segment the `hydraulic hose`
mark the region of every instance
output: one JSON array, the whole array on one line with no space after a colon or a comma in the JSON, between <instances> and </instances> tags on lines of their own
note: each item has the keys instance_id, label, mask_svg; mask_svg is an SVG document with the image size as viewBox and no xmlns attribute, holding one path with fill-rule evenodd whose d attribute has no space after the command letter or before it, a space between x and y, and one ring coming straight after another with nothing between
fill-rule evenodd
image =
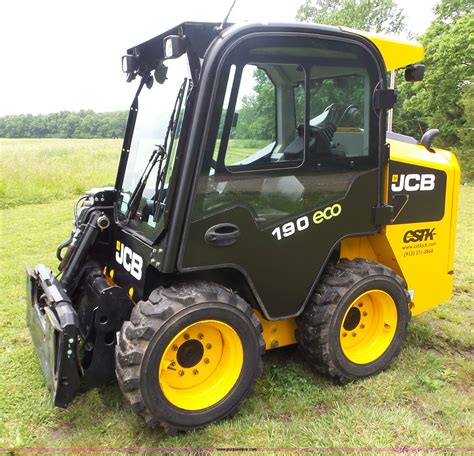
<instances>
[{"instance_id":1,"label":"hydraulic hose","mask_svg":"<svg viewBox=\"0 0 474 456\"><path fill-rule=\"evenodd\" d=\"M75 287L75 283L77 280L77 274L90 250L91 246L95 243L100 230L97 223L97 220L102 213L98 211L94 211L90 215L88 219L75 247L68 259L68 263L63 271L62 277L60 281L65 291L69 294Z\"/></svg>"}]
</instances>

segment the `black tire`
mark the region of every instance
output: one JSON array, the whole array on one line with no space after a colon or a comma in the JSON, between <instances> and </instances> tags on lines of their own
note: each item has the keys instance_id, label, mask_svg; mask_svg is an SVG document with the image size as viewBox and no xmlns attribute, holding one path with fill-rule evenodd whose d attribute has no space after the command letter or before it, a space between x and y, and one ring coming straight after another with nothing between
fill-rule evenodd
<instances>
[{"instance_id":1,"label":"black tire","mask_svg":"<svg viewBox=\"0 0 474 456\"><path fill-rule=\"evenodd\" d=\"M297 319L296 337L303 355L319 373L324 374L345 383L377 374L387 368L394 357L399 353L403 341L407 334L407 325L411 315L409 308L410 299L404 280L388 267L365 259L356 259L352 260L342 259L336 264L328 265L303 313ZM343 336L347 336L346 327L350 309L358 299L368 293L379 293L378 289L391 297L396 309L396 328L387 348L375 359L366 363L356 363L347 357L342 346ZM361 322L361 313L355 316L355 323L365 327ZM365 337L361 330L360 337ZM352 335L357 336L355 329Z\"/></svg>"},{"instance_id":2,"label":"black tire","mask_svg":"<svg viewBox=\"0 0 474 456\"><path fill-rule=\"evenodd\" d=\"M142 416L150 427L160 425L170 434L203 427L237 412L243 399L252 393L255 378L261 374L263 365L261 356L265 351L261 324L250 306L236 294L216 284L205 282L193 282L167 288L158 288L152 292L147 301L140 301L133 310L129 321L124 322L119 337L119 342L116 347L116 374L120 388L135 412ZM211 320L228 326L237 334L243 349L243 361L240 373L231 390L215 404L196 410L185 409L177 406L167 399L158 375L161 359L165 360L171 343L183 330L206 320ZM179 374L184 376L185 369L176 361L173 365L177 366ZM204 345L200 349L201 360L209 364L209 359L202 358ZM193 336L188 342L198 345L197 337ZM172 345L173 350L177 350L176 345ZM162 378L169 374L167 370Z\"/></svg>"}]
</instances>

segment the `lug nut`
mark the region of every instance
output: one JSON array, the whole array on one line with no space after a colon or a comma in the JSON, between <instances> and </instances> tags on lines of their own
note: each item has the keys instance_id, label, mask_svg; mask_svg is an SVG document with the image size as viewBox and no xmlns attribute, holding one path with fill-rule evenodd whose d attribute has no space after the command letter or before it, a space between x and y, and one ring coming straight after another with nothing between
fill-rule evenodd
<instances>
[{"instance_id":1,"label":"lug nut","mask_svg":"<svg viewBox=\"0 0 474 456\"><path fill-rule=\"evenodd\" d=\"M206 345L206 349L211 349L212 347L213 346L209 343L207 344Z\"/></svg>"},{"instance_id":2,"label":"lug nut","mask_svg":"<svg viewBox=\"0 0 474 456\"><path fill-rule=\"evenodd\" d=\"M177 351L178 350L178 346L176 344L172 346L173 351Z\"/></svg>"},{"instance_id":3,"label":"lug nut","mask_svg":"<svg viewBox=\"0 0 474 456\"><path fill-rule=\"evenodd\" d=\"M342 335L343 337L347 337L347 333L344 332Z\"/></svg>"},{"instance_id":4,"label":"lug nut","mask_svg":"<svg viewBox=\"0 0 474 456\"><path fill-rule=\"evenodd\" d=\"M392 327L388 324L386 323L385 322L384 327L387 331L388 330Z\"/></svg>"},{"instance_id":5,"label":"lug nut","mask_svg":"<svg viewBox=\"0 0 474 456\"><path fill-rule=\"evenodd\" d=\"M205 358L204 361L205 364L209 364L209 362L210 362L208 358Z\"/></svg>"},{"instance_id":6,"label":"lug nut","mask_svg":"<svg viewBox=\"0 0 474 456\"><path fill-rule=\"evenodd\" d=\"M364 323L363 325L362 323L360 326L361 329L364 329L365 327Z\"/></svg>"},{"instance_id":7,"label":"lug nut","mask_svg":"<svg viewBox=\"0 0 474 456\"><path fill-rule=\"evenodd\" d=\"M201 333L198 334L198 339L202 340L204 337L205 336Z\"/></svg>"},{"instance_id":8,"label":"lug nut","mask_svg":"<svg viewBox=\"0 0 474 456\"><path fill-rule=\"evenodd\" d=\"M178 372L179 376L184 376L185 372L182 370L181 370Z\"/></svg>"},{"instance_id":9,"label":"lug nut","mask_svg":"<svg viewBox=\"0 0 474 456\"><path fill-rule=\"evenodd\" d=\"M354 337L356 337L357 333L356 335L356 332L353 332L352 335Z\"/></svg>"},{"instance_id":10,"label":"lug nut","mask_svg":"<svg viewBox=\"0 0 474 456\"><path fill-rule=\"evenodd\" d=\"M363 303L361 302L359 302L358 305L358 307L363 307Z\"/></svg>"},{"instance_id":11,"label":"lug nut","mask_svg":"<svg viewBox=\"0 0 474 456\"><path fill-rule=\"evenodd\" d=\"M198 375L199 373L200 372L196 369L194 369L193 372L194 375Z\"/></svg>"},{"instance_id":12,"label":"lug nut","mask_svg":"<svg viewBox=\"0 0 474 456\"><path fill-rule=\"evenodd\" d=\"M369 314L368 313L364 311L362 315L365 317Z\"/></svg>"},{"instance_id":13,"label":"lug nut","mask_svg":"<svg viewBox=\"0 0 474 456\"><path fill-rule=\"evenodd\" d=\"M189 340L190 336L188 334L184 334L184 338L185 340Z\"/></svg>"},{"instance_id":14,"label":"lug nut","mask_svg":"<svg viewBox=\"0 0 474 456\"><path fill-rule=\"evenodd\" d=\"M170 364L171 367L174 367L176 364L175 360L174 362L173 360Z\"/></svg>"}]
</instances>

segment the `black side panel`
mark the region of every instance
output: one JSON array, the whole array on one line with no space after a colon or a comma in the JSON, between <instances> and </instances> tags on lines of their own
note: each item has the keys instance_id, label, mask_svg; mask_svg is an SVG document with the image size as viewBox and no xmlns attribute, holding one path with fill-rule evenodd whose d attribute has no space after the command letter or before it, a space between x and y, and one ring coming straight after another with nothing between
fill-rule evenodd
<instances>
[{"instance_id":1,"label":"black side panel","mask_svg":"<svg viewBox=\"0 0 474 456\"><path fill-rule=\"evenodd\" d=\"M246 275L258 298L265 314L272 319L294 316L302 310L322 269L333 248L341 238L352 235L375 232L376 228L372 223L372 205L376 206L377 170L372 170L357 177L344 198L307 213L296 216L290 221L296 226L300 218L307 216L308 222L298 224L303 229L285 237L282 228L286 223L263 228L259 228L254 221L254 217L247 207L240 205L191 223L183 260L183 270L193 270L228 266L240 270ZM226 247L211 245L204 239L208 229L221 223L232 224L240 228L240 240ZM281 237L276 235L275 231L280 226ZM339 204L339 208L329 209Z\"/></svg>"},{"instance_id":2,"label":"black side panel","mask_svg":"<svg viewBox=\"0 0 474 456\"><path fill-rule=\"evenodd\" d=\"M115 348L116 334L120 329L123 322L129 318L133 306L125 291L122 287L110 285L99 270L93 270L86 278L84 282L84 289L80 300L76 306L81 330L86 336L84 342L84 354L82 360L83 375L81 379L81 391L86 391L90 389L115 380Z\"/></svg>"},{"instance_id":3,"label":"black side panel","mask_svg":"<svg viewBox=\"0 0 474 456\"><path fill-rule=\"evenodd\" d=\"M443 171L411 164L393 161L390 161L389 168L390 172L389 181L389 204L394 206L394 217L393 224L399 224L434 221L440 220L444 217L446 188L446 173Z\"/></svg>"}]
</instances>

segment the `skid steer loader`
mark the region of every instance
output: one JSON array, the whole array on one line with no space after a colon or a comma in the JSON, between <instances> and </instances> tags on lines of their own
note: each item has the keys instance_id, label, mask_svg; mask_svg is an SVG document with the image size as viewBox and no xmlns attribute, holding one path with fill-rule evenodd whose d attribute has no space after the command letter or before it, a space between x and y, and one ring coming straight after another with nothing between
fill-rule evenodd
<instances>
[{"instance_id":1,"label":"skid steer loader","mask_svg":"<svg viewBox=\"0 0 474 456\"><path fill-rule=\"evenodd\" d=\"M306 24L263 24L225 25L186 22L128 50L122 61L128 82L135 81L137 90L131 106L114 188L93 188L76 202L72 237L58 247L59 275L42 265L27 270L27 321L55 405L65 407L78 394L116 379L132 408L151 426L161 425L170 433L202 427L236 412L262 370L264 351L296 343L312 368L345 384L384 371L402 346L410 318L450 298L453 284L453 256L460 171L454 154L431 146L437 130L430 130L419 140L387 131L387 114L396 102L396 90L387 86L387 71L404 68L407 81L423 78L423 46L350 29Z\"/></svg>"}]
</instances>

